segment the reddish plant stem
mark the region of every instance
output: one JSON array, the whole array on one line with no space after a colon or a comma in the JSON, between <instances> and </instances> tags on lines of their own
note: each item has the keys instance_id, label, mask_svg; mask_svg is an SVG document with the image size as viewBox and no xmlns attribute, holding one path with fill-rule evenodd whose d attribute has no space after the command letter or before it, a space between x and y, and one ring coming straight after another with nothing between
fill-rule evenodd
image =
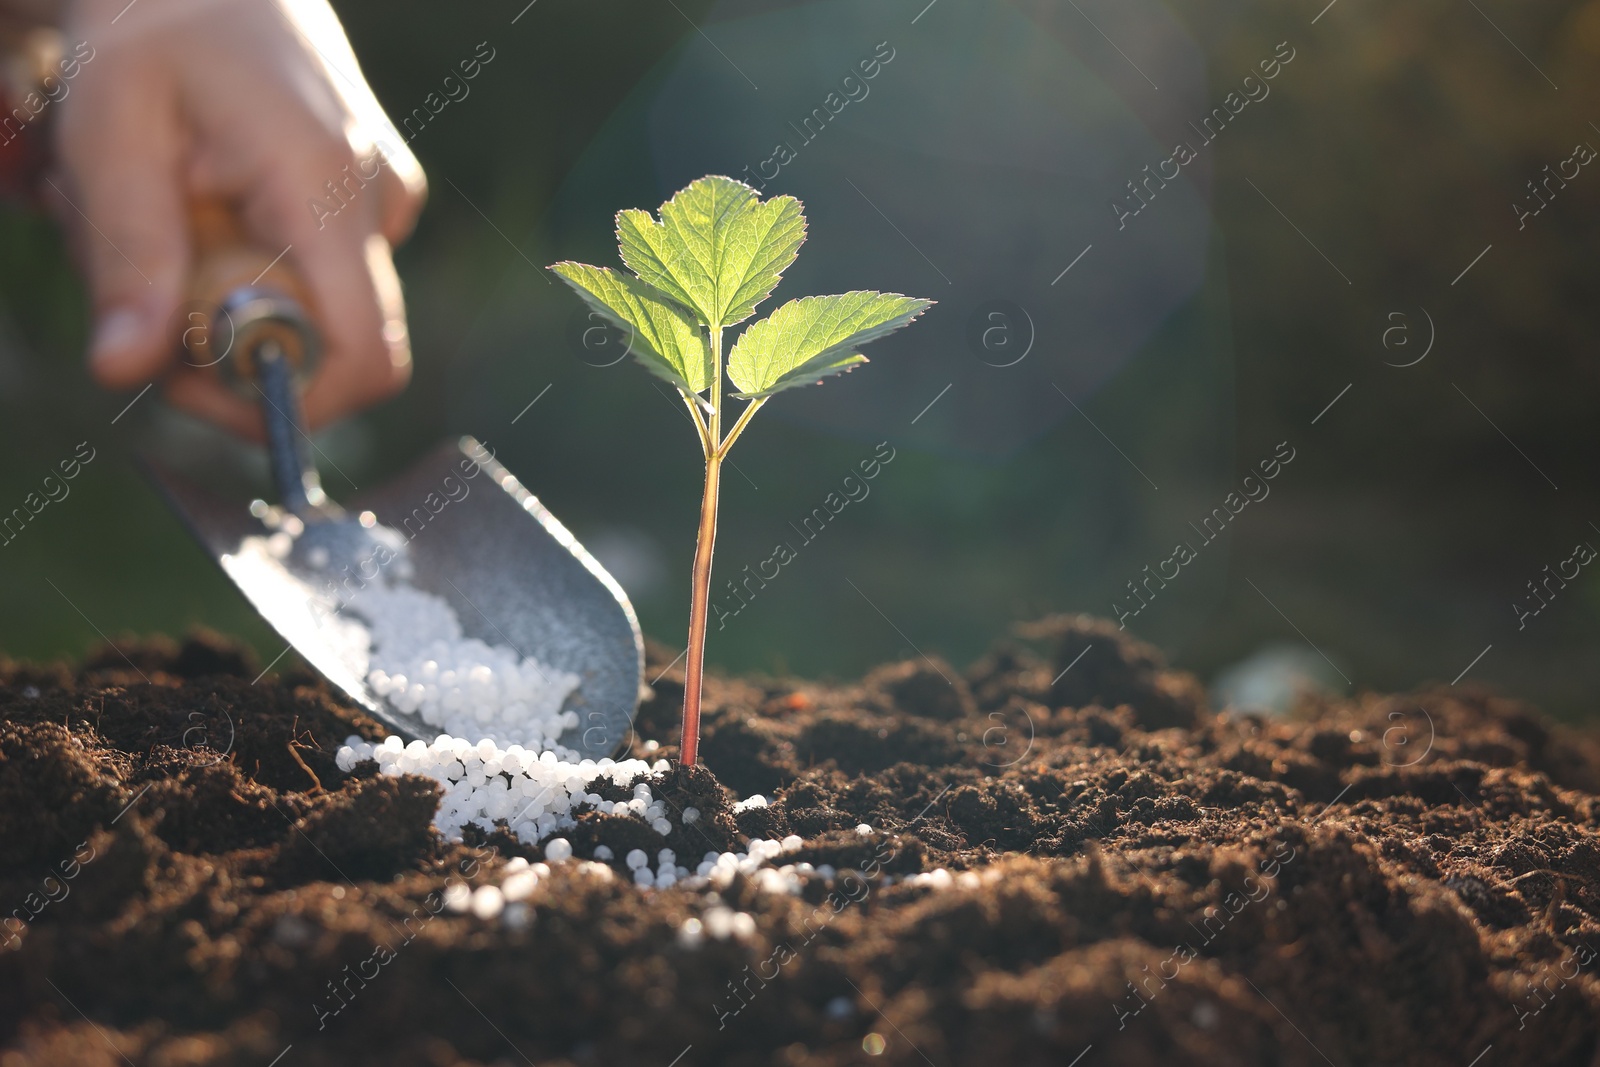
<instances>
[{"instance_id":1,"label":"reddish plant stem","mask_svg":"<svg viewBox=\"0 0 1600 1067\"><path fill-rule=\"evenodd\" d=\"M716 526L722 456L714 451L706 460L704 491L692 580L692 600L686 664L686 673L680 763L686 767L694 766L697 760L700 724L700 711L710 583Z\"/></svg>"}]
</instances>

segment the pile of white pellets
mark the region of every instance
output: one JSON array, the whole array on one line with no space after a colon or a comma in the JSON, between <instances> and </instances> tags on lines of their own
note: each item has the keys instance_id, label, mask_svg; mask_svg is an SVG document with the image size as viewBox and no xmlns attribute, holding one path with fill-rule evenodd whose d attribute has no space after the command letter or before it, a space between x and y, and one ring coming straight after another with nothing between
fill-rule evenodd
<instances>
[{"instance_id":1,"label":"pile of white pellets","mask_svg":"<svg viewBox=\"0 0 1600 1067\"><path fill-rule=\"evenodd\" d=\"M664 805L653 797L649 784L634 779L670 769L667 761L585 759L576 762L560 759L555 751L533 751L515 743L503 749L488 737L475 743L443 733L430 744L417 740L405 745L397 735L374 745L352 735L336 753L336 765L348 772L363 760L376 760L381 774L419 774L434 778L445 787L434 824L448 840L461 840L464 827L472 823L489 830L501 820L522 840L533 843L576 824L575 814L586 805L603 813L638 817L664 836L672 831ZM604 800L586 787L600 777L621 786L633 785L633 796L628 802Z\"/></svg>"},{"instance_id":2,"label":"pile of white pellets","mask_svg":"<svg viewBox=\"0 0 1600 1067\"><path fill-rule=\"evenodd\" d=\"M392 585L379 581L362 590L350 607L368 622L370 648L367 680L374 691L396 709L452 736L490 739L502 747L517 743L541 751L554 751L564 759L577 755L557 744L562 731L577 725L576 713L561 708L581 680L576 674L560 671L509 649L464 636L458 616L445 599L398 582Z\"/></svg>"},{"instance_id":3,"label":"pile of white pellets","mask_svg":"<svg viewBox=\"0 0 1600 1067\"><path fill-rule=\"evenodd\" d=\"M376 744L351 736L335 756L339 768L348 771L364 760L375 760L382 774L426 774L446 787L434 824L447 839L460 840L467 824L487 829L502 821L522 840L533 844L575 824L575 814L586 807L605 813L638 817L664 836L672 831L663 805L640 778L668 769L667 761L589 759L558 742L561 732L578 724L576 714L561 707L580 679L507 649L465 636L455 611L445 599L398 582L377 581L362 590L349 608L367 622L368 682L394 709L442 730L431 743L391 736ZM587 789L599 777L634 790L631 800L612 803Z\"/></svg>"},{"instance_id":4,"label":"pile of white pellets","mask_svg":"<svg viewBox=\"0 0 1600 1067\"><path fill-rule=\"evenodd\" d=\"M573 828L584 810L639 819L665 838L674 828L666 806L643 779L671 768L667 761L589 759L557 742L562 731L577 724L575 714L560 709L580 680L508 649L465 637L456 613L444 599L400 583L375 582L349 606L365 620L370 686L396 709L442 730L431 743L392 736L375 743L351 735L336 754L337 767L346 772L371 759L383 775L421 774L445 787L433 825L449 840L460 841L468 824L488 831L501 822L528 845L542 843L546 862L509 861L500 885L452 883L445 892L445 908L518 927L529 921L527 900L554 865L576 863L577 872L610 879L616 855L608 845L597 845L590 860L578 859L561 831ZM808 878L834 879L832 866L781 862L804 844L798 835L777 840L749 839L743 852L708 851L692 869L670 848L630 850L622 859L636 886L725 889L740 874L766 892L798 894ZM689 919L679 937L686 943L750 935L754 923L749 915L713 907L702 921ZM629 800L608 801L589 788L601 778L633 791ZM915 878L933 888L948 888L951 875L943 870ZM734 805L736 812L767 806L766 797L754 795ZM694 825L701 813L690 806L677 815L682 825ZM871 835L873 828L863 823L856 832Z\"/></svg>"},{"instance_id":5,"label":"pile of white pellets","mask_svg":"<svg viewBox=\"0 0 1600 1067\"><path fill-rule=\"evenodd\" d=\"M449 840L461 840L469 823L488 830L503 821L515 835L532 845L576 824L575 814L587 807L609 814L637 816L664 837L672 831L665 808L638 779L669 768L665 761L590 759L558 742L563 732L577 726L577 714L562 708L581 680L511 649L466 636L459 618L447 599L412 586L403 555L392 574L378 574L344 603L330 592L311 593L308 611L323 638L341 648L344 656L366 662L366 678L374 693L400 713L440 731L431 743L390 736L375 744L351 735L336 754L336 764L347 773L364 760L375 760L382 774L425 774L445 786L434 826ZM250 574L276 566L289 555L301 525L292 518L272 536L250 538L235 564ZM612 803L587 788L600 777L634 789L630 801Z\"/></svg>"}]
</instances>

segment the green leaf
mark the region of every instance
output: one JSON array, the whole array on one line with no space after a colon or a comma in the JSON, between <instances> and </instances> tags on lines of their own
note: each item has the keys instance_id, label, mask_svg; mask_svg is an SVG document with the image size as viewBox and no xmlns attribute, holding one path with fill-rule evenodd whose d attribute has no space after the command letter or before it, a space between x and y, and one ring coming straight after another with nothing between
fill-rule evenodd
<instances>
[{"instance_id":1,"label":"green leaf","mask_svg":"<svg viewBox=\"0 0 1600 1067\"><path fill-rule=\"evenodd\" d=\"M709 347L700 329L690 314L638 279L610 269L563 261L550 268L577 291L589 306L614 323L632 332L629 350L648 370L688 393L697 394L709 389L714 375Z\"/></svg>"},{"instance_id":2,"label":"green leaf","mask_svg":"<svg viewBox=\"0 0 1600 1067\"><path fill-rule=\"evenodd\" d=\"M784 270L792 263L805 237L805 221L800 201L785 195L762 202L751 187L724 177L711 176L694 182L661 206L659 222L644 210L627 210L617 214L617 233L622 259L641 279L693 311L712 329L732 325L749 318L757 304L769 296Z\"/></svg>"},{"instance_id":3,"label":"green leaf","mask_svg":"<svg viewBox=\"0 0 1600 1067\"><path fill-rule=\"evenodd\" d=\"M799 298L778 308L772 315L751 325L739 338L728 357L728 374L742 398L754 398L817 381L866 361L856 350L866 344L908 324L934 302L900 295L858 291L841 295Z\"/></svg>"}]
</instances>

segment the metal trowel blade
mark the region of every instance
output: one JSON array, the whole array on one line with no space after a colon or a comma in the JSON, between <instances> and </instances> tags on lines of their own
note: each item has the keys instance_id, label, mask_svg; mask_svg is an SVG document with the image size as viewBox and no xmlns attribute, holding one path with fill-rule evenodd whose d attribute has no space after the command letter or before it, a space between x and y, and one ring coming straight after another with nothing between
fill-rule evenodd
<instances>
[{"instance_id":1,"label":"metal trowel blade","mask_svg":"<svg viewBox=\"0 0 1600 1067\"><path fill-rule=\"evenodd\" d=\"M444 598L456 612L465 634L582 679L564 705L579 721L559 738L562 744L595 759L614 754L628 744L641 687L643 648L637 621L625 592L564 526L476 440L467 436L438 448L400 477L345 502L352 515L369 511L388 536L403 538L409 585ZM307 567L296 556L268 550L276 530L243 502L222 499L147 459L144 470L204 547L268 623L325 679L405 738L431 740L439 731L390 705L368 685L368 650L344 638L342 622L361 626L359 585L371 574L337 576L349 603L334 607L335 623L330 626L330 572Z\"/></svg>"}]
</instances>

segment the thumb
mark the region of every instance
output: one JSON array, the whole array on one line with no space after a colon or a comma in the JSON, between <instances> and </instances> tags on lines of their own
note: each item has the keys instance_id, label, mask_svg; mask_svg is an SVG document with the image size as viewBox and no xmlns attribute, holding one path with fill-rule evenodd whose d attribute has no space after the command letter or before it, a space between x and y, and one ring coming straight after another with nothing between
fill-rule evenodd
<instances>
[{"instance_id":1,"label":"thumb","mask_svg":"<svg viewBox=\"0 0 1600 1067\"><path fill-rule=\"evenodd\" d=\"M174 353L170 319L180 301L188 263L188 227L180 178L177 116L144 93L129 93L81 100L75 113L62 115L60 153L65 167L64 182L50 181L56 195L66 203L57 210L74 232L92 298L94 324L89 356L91 373L104 387L127 388L156 378Z\"/></svg>"}]
</instances>

